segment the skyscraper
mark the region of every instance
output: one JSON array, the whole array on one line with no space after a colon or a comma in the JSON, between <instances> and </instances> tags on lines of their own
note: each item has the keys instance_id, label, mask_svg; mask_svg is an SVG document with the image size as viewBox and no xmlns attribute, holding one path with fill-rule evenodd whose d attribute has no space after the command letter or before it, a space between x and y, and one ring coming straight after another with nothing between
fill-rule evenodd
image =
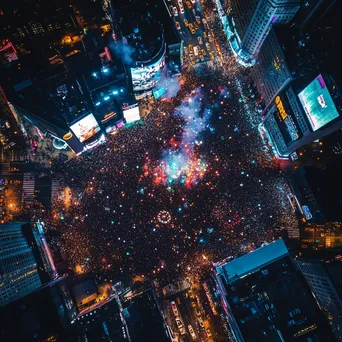
<instances>
[{"instance_id":1,"label":"skyscraper","mask_svg":"<svg viewBox=\"0 0 342 342\"><path fill-rule=\"evenodd\" d=\"M10 223L0 225L0 306L4 306L14 300L21 298L35 290L41 286L41 281L38 273L38 269L36 261L34 257L33 251L30 247L27 240L24 235L22 229L23 223Z\"/></svg>"},{"instance_id":2,"label":"skyscraper","mask_svg":"<svg viewBox=\"0 0 342 342\"><path fill-rule=\"evenodd\" d=\"M272 27L274 23L281 24L286 24L292 19L299 9L300 4L300 0L231 0L228 5L228 19L230 35L229 40L234 53L241 64L248 65L254 64L255 58Z\"/></svg>"},{"instance_id":3,"label":"skyscraper","mask_svg":"<svg viewBox=\"0 0 342 342\"><path fill-rule=\"evenodd\" d=\"M270 32L263 45L258 56L256 64L252 67L252 77L260 95L266 107L273 101L278 93L287 86L289 85L292 79L291 72L287 64L282 47L278 40L274 28Z\"/></svg>"},{"instance_id":4,"label":"skyscraper","mask_svg":"<svg viewBox=\"0 0 342 342\"><path fill-rule=\"evenodd\" d=\"M313 292L318 303L328 318L331 324L333 332L338 341L342 341L342 306L341 293L339 293L338 288L342 286L341 277L341 265L327 264L323 264L319 261L315 261L299 259L297 260L297 264L302 272L310 287ZM339 277L334 277L335 273Z\"/></svg>"},{"instance_id":5,"label":"skyscraper","mask_svg":"<svg viewBox=\"0 0 342 342\"><path fill-rule=\"evenodd\" d=\"M216 280L221 297L223 308L232 333L236 341L320 341L334 341L329 327L310 292L309 288L302 276L297 270L283 241L278 240L231 261L224 260L214 265Z\"/></svg>"}]
</instances>

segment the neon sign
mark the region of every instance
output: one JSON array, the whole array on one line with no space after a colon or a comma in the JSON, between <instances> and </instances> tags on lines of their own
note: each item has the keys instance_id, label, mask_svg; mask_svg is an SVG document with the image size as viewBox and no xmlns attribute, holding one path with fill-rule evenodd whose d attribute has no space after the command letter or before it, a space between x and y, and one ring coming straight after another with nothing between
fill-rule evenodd
<instances>
[{"instance_id":1,"label":"neon sign","mask_svg":"<svg viewBox=\"0 0 342 342\"><path fill-rule=\"evenodd\" d=\"M282 121L286 119L288 115L280 98L280 96L277 96L275 100L276 105Z\"/></svg>"}]
</instances>

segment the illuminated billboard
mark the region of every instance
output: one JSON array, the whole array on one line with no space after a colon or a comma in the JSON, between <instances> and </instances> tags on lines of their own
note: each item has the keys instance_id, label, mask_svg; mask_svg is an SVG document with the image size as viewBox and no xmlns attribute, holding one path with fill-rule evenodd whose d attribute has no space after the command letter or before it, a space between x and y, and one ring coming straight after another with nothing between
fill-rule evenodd
<instances>
[{"instance_id":1,"label":"illuminated billboard","mask_svg":"<svg viewBox=\"0 0 342 342\"><path fill-rule=\"evenodd\" d=\"M70 128L81 142L83 142L95 135L96 133L100 131L100 128L93 114L88 115L77 122L71 125Z\"/></svg>"},{"instance_id":2,"label":"illuminated billboard","mask_svg":"<svg viewBox=\"0 0 342 342\"><path fill-rule=\"evenodd\" d=\"M123 109L123 115L126 121L126 123L131 123L140 120L140 113L139 108L137 105L133 107L128 107Z\"/></svg>"},{"instance_id":3,"label":"illuminated billboard","mask_svg":"<svg viewBox=\"0 0 342 342\"><path fill-rule=\"evenodd\" d=\"M320 75L310 83L302 92L298 94L299 99L310 122L313 132L324 126L339 116L338 112L333 101L329 91L325 83L322 75Z\"/></svg>"},{"instance_id":4,"label":"illuminated billboard","mask_svg":"<svg viewBox=\"0 0 342 342\"><path fill-rule=\"evenodd\" d=\"M161 76L162 70L165 64L165 52L159 60L152 64L140 67L131 68L132 81L133 85L133 91L143 91L152 89L159 80L160 76Z\"/></svg>"},{"instance_id":5,"label":"illuminated billboard","mask_svg":"<svg viewBox=\"0 0 342 342\"><path fill-rule=\"evenodd\" d=\"M277 116L276 114L276 119L278 123L278 126L281 132L285 142L288 145L299 138L299 131L296 122L292 109L290 105L285 97L277 96L275 100L275 105Z\"/></svg>"}]
</instances>

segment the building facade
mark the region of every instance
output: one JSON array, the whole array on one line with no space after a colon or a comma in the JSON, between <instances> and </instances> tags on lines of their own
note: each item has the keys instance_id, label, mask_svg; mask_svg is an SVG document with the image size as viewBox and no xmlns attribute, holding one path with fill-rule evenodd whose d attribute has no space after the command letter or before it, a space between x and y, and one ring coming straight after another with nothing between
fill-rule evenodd
<instances>
[{"instance_id":1,"label":"building facade","mask_svg":"<svg viewBox=\"0 0 342 342\"><path fill-rule=\"evenodd\" d=\"M334 334L338 341L342 341L342 304L341 297L329 276L329 269L325 265L320 262L303 260L300 259L296 261L298 266L302 272L312 291L313 292L318 303L329 320ZM339 272L342 272L341 268L339 268Z\"/></svg>"},{"instance_id":2,"label":"building facade","mask_svg":"<svg viewBox=\"0 0 342 342\"><path fill-rule=\"evenodd\" d=\"M251 70L253 79L259 93L266 107L272 102L280 91L289 85L292 79L291 73L285 59L284 53L273 29L272 28L260 50L256 63Z\"/></svg>"},{"instance_id":3,"label":"building facade","mask_svg":"<svg viewBox=\"0 0 342 342\"><path fill-rule=\"evenodd\" d=\"M274 24L285 24L290 22L299 9L300 4L299 0L238 0L233 0L223 5L228 8L228 22L229 28L228 37L234 54L239 62L244 65L249 66L255 64L255 58L258 54L260 49Z\"/></svg>"},{"instance_id":4,"label":"building facade","mask_svg":"<svg viewBox=\"0 0 342 342\"><path fill-rule=\"evenodd\" d=\"M225 260L214 264L216 281L226 318L235 341L292 341L296 340L317 341L334 341L333 336L328 324L316 303L307 284L296 268L283 241L277 240L238 258L231 260Z\"/></svg>"},{"instance_id":5,"label":"building facade","mask_svg":"<svg viewBox=\"0 0 342 342\"><path fill-rule=\"evenodd\" d=\"M273 103L271 102L264 115L263 124L265 128L270 142L277 157L288 157L294 152L303 146L328 135L336 131L342 127L342 121L340 117L340 96L334 80L329 75L318 75L313 81L306 85L300 93L292 86L281 92L276 96Z\"/></svg>"},{"instance_id":6,"label":"building facade","mask_svg":"<svg viewBox=\"0 0 342 342\"><path fill-rule=\"evenodd\" d=\"M38 273L37 264L32 250L22 231L22 223L9 223L0 225L0 298L0 306L3 306L17 299L22 298L40 287L42 284Z\"/></svg>"}]
</instances>

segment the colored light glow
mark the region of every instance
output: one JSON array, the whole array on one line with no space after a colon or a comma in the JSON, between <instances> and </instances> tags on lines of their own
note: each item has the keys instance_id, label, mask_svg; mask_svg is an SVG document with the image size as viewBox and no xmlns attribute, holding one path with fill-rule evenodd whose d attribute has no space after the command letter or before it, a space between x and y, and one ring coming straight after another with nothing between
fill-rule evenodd
<instances>
[{"instance_id":1,"label":"colored light glow","mask_svg":"<svg viewBox=\"0 0 342 342\"><path fill-rule=\"evenodd\" d=\"M200 133L204 131L208 125L208 122L211 116L211 111L207 108L201 111L201 100L200 91L198 88L191 96L182 102L181 106L177 108L175 115L181 117L185 120L185 124L182 133L181 141L176 141L174 137L170 139L168 148L163 153L162 159L157 166L150 165L149 159L144 168L146 174L151 174L155 177L153 180L155 184L170 185L175 182L182 184L187 187L191 187L197 184L207 171L208 167L206 162L198 153L197 147L202 144L202 140L198 139Z\"/></svg>"},{"instance_id":2,"label":"colored light glow","mask_svg":"<svg viewBox=\"0 0 342 342\"><path fill-rule=\"evenodd\" d=\"M83 142L88 139L95 135L96 133L100 131L100 128L93 114L90 114L70 126L71 129L75 134L80 141L81 142Z\"/></svg>"},{"instance_id":3,"label":"colored light glow","mask_svg":"<svg viewBox=\"0 0 342 342\"><path fill-rule=\"evenodd\" d=\"M315 131L324 126L339 116L339 115L331 96L322 76L323 75L319 75L316 79L311 82L298 96L312 127L313 131Z\"/></svg>"}]
</instances>

